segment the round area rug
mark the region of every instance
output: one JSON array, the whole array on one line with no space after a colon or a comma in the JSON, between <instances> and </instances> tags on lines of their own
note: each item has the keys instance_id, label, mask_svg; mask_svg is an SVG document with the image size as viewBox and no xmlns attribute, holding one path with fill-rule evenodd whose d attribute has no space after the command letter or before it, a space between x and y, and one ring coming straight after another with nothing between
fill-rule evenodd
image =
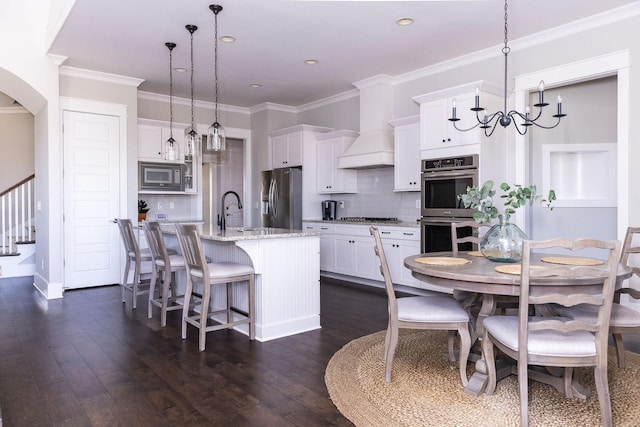
<instances>
[{"instance_id":1,"label":"round area rug","mask_svg":"<svg viewBox=\"0 0 640 427\"><path fill-rule=\"evenodd\" d=\"M495 395L474 397L464 392L456 365L446 360L447 332L437 331L401 330L392 372L392 382L387 384L384 379L384 363L383 359L384 331L356 339L346 345L333 356L326 369L325 380L331 399L342 414L357 426L367 427L414 426L491 426L519 426L519 402L517 377L512 375L498 382ZM600 413L592 368L577 368L574 375L592 394L587 400L567 399L550 386L531 380L529 386L529 422L531 426L600 426ZM614 350L609 348L609 380L614 426L640 426L640 376L640 355L626 351L626 369L618 369ZM470 363L468 375L473 371Z\"/></svg>"}]
</instances>

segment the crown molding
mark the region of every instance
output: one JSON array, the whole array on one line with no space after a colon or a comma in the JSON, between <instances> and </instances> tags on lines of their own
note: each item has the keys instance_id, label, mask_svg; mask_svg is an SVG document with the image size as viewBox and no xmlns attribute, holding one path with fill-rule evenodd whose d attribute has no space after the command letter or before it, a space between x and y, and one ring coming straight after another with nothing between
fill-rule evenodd
<instances>
[{"instance_id":1,"label":"crown molding","mask_svg":"<svg viewBox=\"0 0 640 427\"><path fill-rule=\"evenodd\" d=\"M107 73L73 67L67 66L60 66L60 74L68 76L88 79L93 80L138 87L145 80L142 79Z\"/></svg>"},{"instance_id":2,"label":"crown molding","mask_svg":"<svg viewBox=\"0 0 640 427\"><path fill-rule=\"evenodd\" d=\"M334 95L296 107L298 113L313 109L322 107L353 98L358 97L360 93L358 89L353 89Z\"/></svg>"},{"instance_id":3,"label":"crown molding","mask_svg":"<svg viewBox=\"0 0 640 427\"><path fill-rule=\"evenodd\" d=\"M169 96L167 95L137 90L138 99L143 99L151 101L169 103ZM250 114L249 108L233 106L219 103L218 106L218 110L240 114ZM214 110L215 108L215 103L206 101L194 100L194 107L203 108ZM190 98L185 98L173 96L173 103L180 105L191 106L191 102Z\"/></svg>"},{"instance_id":4,"label":"crown molding","mask_svg":"<svg viewBox=\"0 0 640 427\"><path fill-rule=\"evenodd\" d=\"M266 102L253 106L249 109L251 114L267 110L268 111L276 111L295 114L299 112L297 107L294 107L286 105Z\"/></svg>"}]
</instances>

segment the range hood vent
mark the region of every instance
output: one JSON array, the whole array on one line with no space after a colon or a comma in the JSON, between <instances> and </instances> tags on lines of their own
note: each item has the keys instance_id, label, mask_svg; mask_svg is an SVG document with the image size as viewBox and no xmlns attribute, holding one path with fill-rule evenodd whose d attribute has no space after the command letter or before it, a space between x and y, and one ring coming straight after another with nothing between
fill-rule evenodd
<instances>
[{"instance_id":1,"label":"range hood vent","mask_svg":"<svg viewBox=\"0 0 640 427\"><path fill-rule=\"evenodd\" d=\"M345 151L343 155L338 158L338 168L363 169L367 168L388 167L394 165L394 147L393 128L387 123L392 120L393 98L393 89L390 76L377 76L365 81L358 82L353 84L360 90L360 135Z\"/></svg>"}]
</instances>

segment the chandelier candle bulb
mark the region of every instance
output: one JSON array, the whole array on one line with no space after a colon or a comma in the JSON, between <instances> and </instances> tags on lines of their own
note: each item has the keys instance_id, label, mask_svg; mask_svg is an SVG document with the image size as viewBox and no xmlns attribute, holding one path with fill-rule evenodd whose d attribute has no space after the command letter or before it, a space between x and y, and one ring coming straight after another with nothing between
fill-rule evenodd
<instances>
[{"instance_id":1,"label":"chandelier candle bulb","mask_svg":"<svg viewBox=\"0 0 640 427\"><path fill-rule=\"evenodd\" d=\"M452 101L452 117L453 118L449 119L453 121L458 120L456 116L456 98L453 98Z\"/></svg>"}]
</instances>

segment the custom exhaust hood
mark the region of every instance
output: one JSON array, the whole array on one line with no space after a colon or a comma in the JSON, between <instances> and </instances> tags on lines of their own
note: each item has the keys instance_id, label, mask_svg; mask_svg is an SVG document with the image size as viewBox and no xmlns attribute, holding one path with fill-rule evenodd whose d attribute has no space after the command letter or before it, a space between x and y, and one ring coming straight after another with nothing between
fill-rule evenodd
<instances>
[{"instance_id":1,"label":"custom exhaust hood","mask_svg":"<svg viewBox=\"0 0 640 427\"><path fill-rule=\"evenodd\" d=\"M354 83L360 91L360 127L359 136L345 151L342 156L338 157L338 168L364 169L366 168L387 167L394 165L394 146L393 129L388 123L393 117L393 89L389 76L377 76L371 79Z\"/></svg>"}]
</instances>

